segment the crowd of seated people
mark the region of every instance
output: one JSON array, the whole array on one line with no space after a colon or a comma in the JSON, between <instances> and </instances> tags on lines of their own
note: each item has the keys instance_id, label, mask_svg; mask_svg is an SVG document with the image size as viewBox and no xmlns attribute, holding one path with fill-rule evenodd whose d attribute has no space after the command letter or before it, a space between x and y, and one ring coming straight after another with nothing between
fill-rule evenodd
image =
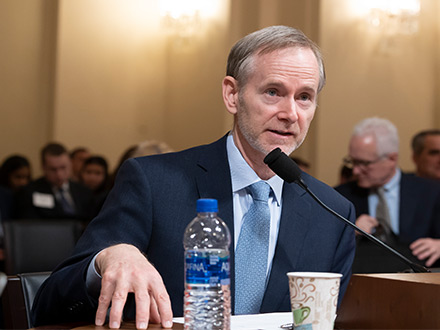
<instances>
[{"instance_id":1,"label":"crowd of seated people","mask_svg":"<svg viewBox=\"0 0 440 330\"><path fill-rule=\"evenodd\" d=\"M128 158L137 157L168 152L173 150L163 142L151 141L144 141L128 148L122 155L118 164L112 173L109 169L108 162L104 156L91 153L87 147L78 147L69 152L66 147L59 143L49 143L41 148L41 168L43 175L37 179L32 178L31 164L26 156L20 155L12 155L3 160L0 167L0 219L29 218L55 218L59 219L66 218L77 218L89 221L96 215L102 205L120 166Z\"/></svg>"},{"instance_id":2,"label":"crowd of seated people","mask_svg":"<svg viewBox=\"0 0 440 330\"><path fill-rule=\"evenodd\" d=\"M78 147L69 152L66 147L59 143L51 142L42 147L40 156L42 176L38 178L32 178L32 165L26 156L17 154L6 157L0 165L0 221L14 221L14 219L52 219L56 220L69 219L81 219L85 226L98 214L111 188L113 179L116 175L117 170L124 160L135 157L172 151L166 144L154 141L144 141L128 149L121 157L120 163L112 174L109 169L108 163L105 157L91 153L88 148ZM3 267L3 228L0 224L0 272Z\"/></svg>"},{"instance_id":3,"label":"crowd of seated people","mask_svg":"<svg viewBox=\"0 0 440 330\"><path fill-rule=\"evenodd\" d=\"M41 166L43 175L35 180L32 176L32 167L26 156L17 154L10 155L3 160L0 167L0 220L20 218L50 218L54 219L75 218L84 220L86 223L98 214L113 184L119 168L125 159L173 151L166 143L154 141L143 141L128 148L122 153L120 159L113 172L109 170L109 166L105 157L92 153L87 147L78 147L69 151L60 143L49 143L41 149ZM401 192L400 200L393 199L395 204L389 207L392 223L388 227L390 236L382 236L386 242L396 245L396 240L404 245L406 254L430 266L435 265L440 256L440 230L436 232L435 225L425 232L413 237L406 233L408 227L413 235L417 232L412 227L423 227L422 222L428 224L437 214L439 207L434 205L431 209L425 207L423 216L413 220L405 220L406 204L404 195L407 174L400 171L397 165L397 150L388 151L374 150L377 159L370 159L371 155L364 152L365 145L349 149L349 156L341 166L336 189L354 203L358 217L357 224L368 232L377 235L383 225L377 218L375 208L378 203L377 187L389 185L394 180ZM411 180L423 182L428 178L437 182L440 178L440 130L436 129L422 130L412 138L411 143L416 170ZM367 261L361 258L364 242L358 237L358 246L359 252L354 264L354 271L371 272L376 271L378 262L373 260L367 251ZM389 169L388 181L369 185L367 181L383 168ZM310 170L310 163L305 160L291 156L306 172ZM3 233L0 225L0 247L2 244ZM383 268L383 271L392 271L401 269ZM379 142L386 146L386 142ZM437 200L432 197L435 204Z\"/></svg>"}]
</instances>

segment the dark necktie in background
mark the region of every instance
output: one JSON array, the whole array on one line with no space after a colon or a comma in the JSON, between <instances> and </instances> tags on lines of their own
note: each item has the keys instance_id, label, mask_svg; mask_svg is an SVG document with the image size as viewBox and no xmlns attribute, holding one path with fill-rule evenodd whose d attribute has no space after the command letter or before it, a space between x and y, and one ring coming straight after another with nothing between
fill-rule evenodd
<instances>
[{"instance_id":1,"label":"dark necktie in background","mask_svg":"<svg viewBox=\"0 0 440 330\"><path fill-rule=\"evenodd\" d=\"M67 193L63 188L59 188L59 190L60 202L63 209L66 214L75 214L75 209L73 205L67 199L65 194Z\"/></svg>"},{"instance_id":2,"label":"dark necktie in background","mask_svg":"<svg viewBox=\"0 0 440 330\"><path fill-rule=\"evenodd\" d=\"M265 181L259 181L248 187L252 195L253 201L248 211L244 216L235 254L235 314L254 314L259 312L265 289L266 280L270 225L270 211L268 203L269 195L271 188Z\"/></svg>"}]
</instances>

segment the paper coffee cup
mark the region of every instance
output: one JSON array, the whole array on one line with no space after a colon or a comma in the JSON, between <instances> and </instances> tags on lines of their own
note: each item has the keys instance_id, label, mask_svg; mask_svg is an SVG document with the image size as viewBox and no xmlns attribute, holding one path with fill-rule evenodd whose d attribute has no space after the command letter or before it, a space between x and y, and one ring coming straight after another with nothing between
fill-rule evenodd
<instances>
[{"instance_id":1,"label":"paper coffee cup","mask_svg":"<svg viewBox=\"0 0 440 330\"><path fill-rule=\"evenodd\" d=\"M294 328L296 330L333 330L339 291L341 274L335 273L313 272L289 272L287 274L289 281L289 286Z\"/></svg>"}]
</instances>

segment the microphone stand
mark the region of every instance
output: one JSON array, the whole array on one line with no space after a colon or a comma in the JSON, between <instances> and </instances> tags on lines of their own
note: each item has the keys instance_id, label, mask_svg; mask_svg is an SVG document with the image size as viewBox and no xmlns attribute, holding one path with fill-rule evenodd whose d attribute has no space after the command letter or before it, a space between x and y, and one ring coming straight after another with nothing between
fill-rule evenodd
<instances>
[{"instance_id":1,"label":"microphone stand","mask_svg":"<svg viewBox=\"0 0 440 330\"><path fill-rule=\"evenodd\" d=\"M432 271L423 266L413 262L394 249L372 235L366 232L333 210L320 200L308 187L301 178L301 171L296 163L278 148L276 148L269 153L265 158L264 161L272 170L275 173L285 181L289 183L294 182L304 189L316 202L339 219L359 232L366 238L397 256L400 260L404 262L416 273L428 273Z\"/></svg>"},{"instance_id":2,"label":"microphone stand","mask_svg":"<svg viewBox=\"0 0 440 330\"><path fill-rule=\"evenodd\" d=\"M333 210L320 200L307 186L302 179L300 179L294 182L298 184L298 185L305 189L308 194L324 208L331 213L350 226L374 243L381 246L398 257L404 262L416 273L428 273L431 271L423 266L413 262L403 255L380 240L374 236L366 232Z\"/></svg>"}]
</instances>

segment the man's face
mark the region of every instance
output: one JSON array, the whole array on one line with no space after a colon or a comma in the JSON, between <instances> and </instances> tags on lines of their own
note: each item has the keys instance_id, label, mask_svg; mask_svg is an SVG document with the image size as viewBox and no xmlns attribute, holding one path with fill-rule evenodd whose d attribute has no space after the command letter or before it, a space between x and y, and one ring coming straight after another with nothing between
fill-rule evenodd
<instances>
[{"instance_id":1,"label":"man's face","mask_svg":"<svg viewBox=\"0 0 440 330\"><path fill-rule=\"evenodd\" d=\"M353 162L353 175L359 186L365 188L377 188L382 186L388 182L394 175L396 171L398 155L395 153L380 157L377 153L376 142L374 137L370 135L365 136L353 136L350 141L349 148L349 156Z\"/></svg>"},{"instance_id":2,"label":"man's face","mask_svg":"<svg viewBox=\"0 0 440 330\"><path fill-rule=\"evenodd\" d=\"M416 165L417 169L417 174L423 177L436 179L440 180L440 135L426 135L424 142L424 147L420 155L413 155L413 159Z\"/></svg>"},{"instance_id":3,"label":"man's face","mask_svg":"<svg viewBox=\"0 0 440 330\"><path fill-rule=\"evenodd\" d=\"M74 156L71 160L72 165L72 169L73 173L78 174L81 170L85 160L90 157L90 153L87 151L80 151L76 153L75 154Z\"/></svg>"},{"instance_id":4,"label":"man's face","mask_svg":"<svg viewBox=\"0 0 440 330\"><path fill-rule=\"evenodd\" d=\"M235 142L246 160L262 158L275 148L280 147L287 155L299 147L304 140L316 109L317 92L319 81L319 69L315 55L310 49L302 48L288 48L261 55L254 57L253 70L244 86L235 97L235 107L228 107L228 111L235 115L234 134Z\"/></svg>"},{"instance_id":5,"label":"man's face","mask_svg":"<svg viewBox=\"0 0 440 330\"><path fill-rule=\"evenodd\" d=\"M71 174L71 163L70 158L67 153L60 155L46 155L44 158L43 170L45 178L55 187L61 187L64 183L68 181Z\"/></svg>"}]
</instances>

